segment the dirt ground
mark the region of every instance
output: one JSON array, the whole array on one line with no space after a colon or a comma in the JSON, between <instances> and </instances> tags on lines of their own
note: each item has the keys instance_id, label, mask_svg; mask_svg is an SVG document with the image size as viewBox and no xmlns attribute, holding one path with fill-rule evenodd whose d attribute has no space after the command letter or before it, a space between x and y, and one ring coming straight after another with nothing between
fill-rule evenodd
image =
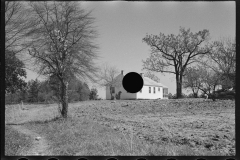
<instances>
[{"instance_id":1,"label":"dirt ground","mask_svg":"<svg viewBox=\"0 0 240 160\"><path fill-rule=\"evenodd\" d=\"M235 155L235 101L229 100L219 100L215 101L202 99L184 99L176 100L170 99L172 100L115 100L88 101L69 104L69 116L73 118L80 118L89 119L97 123L111 128L117 131L132 133L140 139L149 143L152 144L162 145L170 143L179 146L184 145L188 145L194 150L198 151L202 149L209 150L210 152L217 151L222 155L229 156ZM40 121L44 117L53 117L53 112L57 112L57 105L52 105L48 106L44 105L40 106L26 105L23 116L24 118L20 117L21 121L17 121L23 124L30 121ZM44 139L41 143L46 144ZM43 147L43 150L47 147Z\"/></svg>"},{"instance_id":2,"label":"dirt ground","mask_svg":"<svg viewBox=\"0 0 240 160\"><path fill-rule=\"evenodd\" d=\"M223 155L235 155L235 101L227 100L216 101L200 99L184 99L180 100L126 100L85 102L79 106L79 103L71 106L70 108L70 113L76 113L72 116L86 117L92 119L98 123L112 128L116 130L127 132L132 132L141 139L153 143L162 144L171 142L177 145L181 145L186 144L195 150L199 150L201 148L205 148L211 151L217 150Z\"/></svg>"}]
</instances>

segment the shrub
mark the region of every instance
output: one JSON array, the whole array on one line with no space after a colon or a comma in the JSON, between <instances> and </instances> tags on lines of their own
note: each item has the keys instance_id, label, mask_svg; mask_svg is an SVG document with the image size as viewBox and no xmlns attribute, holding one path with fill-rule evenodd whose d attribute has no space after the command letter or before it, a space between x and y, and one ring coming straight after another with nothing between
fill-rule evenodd
<instances>
[{"instance_id":1,"label":"shrub","mask_svg":"<svg viewBox=\"0 0 240 160\"><path fill-rule=\"evenodd\" d=\"M171 93L168 94L168 99L172 99L172 97L173 97Z\"/></svg>"},{"instance_id":2,"label":"shrub","mask_svg":"<svg viewBox=\"0 0 240 160\"><path fill-rule=\"evenodd\" d=\"M215 91L215 94L211 94L209 95L209 99L214 99L212 100L219 99L231 99L231 100L235 99L235 91L228 91L227 89L227 91L223 89Z\"/></svg>"},{"instance_id":3,"label":"shrub","mask_svg":"<svg viewBox=\"0 0 240 160\"><path fill-rule=\"evenodd\" d=\"M111 99L112 100L116 99L115 98L112 94Z\"/></svg>"},{"instance_id":4,"label":"shrub","mask_svg":"<svg viewBox=\"0 0 240 160\"><path fill-rule=\"evenodd\" d=\"M192 93L190 93L190 94L185 97L187 98L195 98L194 94Z\"/></svg>"},{"instance_id":5,"label":"shrub","mask_svg":"<svg viewBox=\"0 0 240 160\"><path fill-rule=\"evenodd\" d=\"M226 99L234 100L235 98L235 96L231 95L226 95L225 98Z\"/></svg>"}]
</instances>

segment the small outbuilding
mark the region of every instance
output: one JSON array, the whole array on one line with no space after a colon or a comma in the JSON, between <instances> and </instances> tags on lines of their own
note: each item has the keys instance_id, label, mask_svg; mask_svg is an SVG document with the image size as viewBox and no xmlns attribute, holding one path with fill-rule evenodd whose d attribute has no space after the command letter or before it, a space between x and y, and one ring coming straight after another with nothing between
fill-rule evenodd
<instances>
[{"instance_id":1,"label":"small outbuilding","mask_svg":"<svg viewBox=\"0 0 240 160\"><path fill-rule=\"evenodd\" d=\"M122 82L124 76L122 70L120 75L116 76L112 84L107 86L106 89L106 99L109 99L107 100L113 99L113 97L117 99L168 99L168 87L162 84L163 83L158 83L147 77L144 77L142 73L141 75L144 83L142 88L139 92L135 93L130 93L126 91L123 87Z\"/></svg>"}]
</instances>

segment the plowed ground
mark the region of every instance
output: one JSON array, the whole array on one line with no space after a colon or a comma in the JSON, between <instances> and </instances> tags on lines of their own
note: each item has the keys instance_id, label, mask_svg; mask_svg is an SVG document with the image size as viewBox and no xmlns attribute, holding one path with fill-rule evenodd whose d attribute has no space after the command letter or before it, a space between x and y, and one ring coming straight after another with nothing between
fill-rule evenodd
<instances>
[{"instance_id":1,"label":"plowed ground","mask_svg":"<svg viewBox=\"0 0 240 160\"><path fill-rule=\"evenodd\" d=\"M193 150L205 149L212 151L218 151L223 155L235 155L235 101L227 100L215 101L200 99L184 99L180 100L125 100L112 102L108 101L91 102L83 104L79 107L74 105L71 109L79 116L86 116L93 119L98 123L112 128L118 130L131 133L131 131L141 139L154 144L161 144L163 145L170 142L176 145L189 145Z\"/></svg>"}]
</instances>

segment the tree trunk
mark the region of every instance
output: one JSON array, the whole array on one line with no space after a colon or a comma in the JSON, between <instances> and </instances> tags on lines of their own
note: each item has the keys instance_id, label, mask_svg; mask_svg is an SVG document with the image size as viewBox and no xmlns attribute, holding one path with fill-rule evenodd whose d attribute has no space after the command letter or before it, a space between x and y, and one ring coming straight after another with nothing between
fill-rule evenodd
<instances>
[{"instance_id":1,"label":"tree trunk","mask_svg":"<svg viewBox=\"0 0 240 160\"><path fill-rule=\"evenodd\" d=\"M177 88L176 97L177 99L182 97L182 77L177 74L176 75L176 84Z\"/></svg>"},{"instance_id":2,"label":"tree trunk","mask_svg":"<svg viewBox=\"0 0 240 160\"><path fill-rule=\"evenodd\" d=\"M62 106L61 115L63 118L67 118L68 110L68 92L67 94L68 86L68 82L61 81L61 92Z\"/></svg>"}]
</instances>

